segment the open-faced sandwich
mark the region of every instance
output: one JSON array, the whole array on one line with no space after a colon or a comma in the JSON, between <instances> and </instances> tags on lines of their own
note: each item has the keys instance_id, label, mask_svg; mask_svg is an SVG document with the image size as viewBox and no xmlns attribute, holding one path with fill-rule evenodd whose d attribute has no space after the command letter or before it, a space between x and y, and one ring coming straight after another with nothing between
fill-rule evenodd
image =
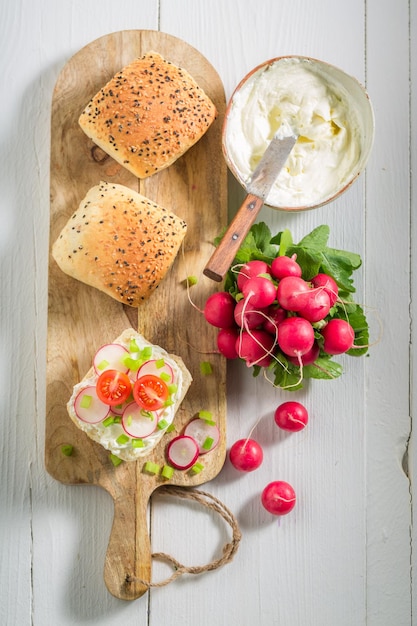
<instances>
[{"instance_id":1,"label":"open-faced sandwich","mask_svg":"<svg viewBox=\"0 0 417 626\"><path fill-rule=\"evenodd\" d=\"M93 359L93 365L82 380L74 386L73 392L67 406L69 415L76 426L114 455L125 461L133 461L148 454L158 443L174 420L177 411L192 381L191 375L180 357L168 353L162 348L149 342L133 329L127 329L114 341L99 348Z\"/></svg>"},{"instance_id":2,"label":"open-faced sandwich","mask_svg":"<svg viewBox=\"0 0 417 626\"><path fill-rule=\"evenodd\" d=\"M106 293L120 302L135 307L150 296L169 270L177 254L186 233L186 223L169 210L156 204L133 190L120 184L101 182L99 185L92 187L71 216L52 247L52 254L62 271L75 278Z\"/></svg>"},{"instance_id":3,"label":"open-faced sandwich","mask_svg":"<svg viewBox=\"0 0 417 626\"><path fill-rule=\"evenodd\" d=\"M82 129L89 138L119 163L139 178L143 179L171 165L204 135L216 117L217 113L215 106L203 90L186 70L173 64L154 51L150 51L123 68L104 86L92 98L80 115L79 122Z\"/></svg>"}]
</instances>

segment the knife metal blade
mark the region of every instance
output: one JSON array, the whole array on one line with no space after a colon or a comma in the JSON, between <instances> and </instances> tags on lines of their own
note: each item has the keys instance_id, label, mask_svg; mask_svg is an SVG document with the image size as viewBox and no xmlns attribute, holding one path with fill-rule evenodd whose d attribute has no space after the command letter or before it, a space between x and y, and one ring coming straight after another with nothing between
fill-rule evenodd
<instances>
[{"instance_id":1,"label":"knife metal blade","mask_svg":"<svg viewBox=\"0 0 417 626\"><path fill-rule=\"evenodd\" d=\"M292 135L282 138L277 131L272 139L252 175L249 181L246 185L246 191L261 198L265 201L271 189L281 170L284 166L293 147L297 139L296 135Z\"/></svg>"},{"instance_id":2,"label":"knife metal blade","mask_svg":"<svg viewBox=\"0 0 417 626\"><path fill-rule=\"evenodd\" d=\"M204 275L220 283L234 259L239 248L261 209L279 173L285 164L292 149L297 139L294 135L283 137L277 132L271 141L249 181L245 186L247 194L244 201L229 226L225 234L203 270Z\"/></svg>"}]
</instances>

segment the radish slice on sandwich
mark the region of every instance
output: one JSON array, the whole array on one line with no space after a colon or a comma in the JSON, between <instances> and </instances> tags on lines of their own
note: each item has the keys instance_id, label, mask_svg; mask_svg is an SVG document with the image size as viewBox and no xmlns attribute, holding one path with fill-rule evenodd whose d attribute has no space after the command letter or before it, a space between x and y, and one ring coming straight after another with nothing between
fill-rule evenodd
<instances>
[{"instance_id":1,"label":"radish slice on sandwich","mask_svg":"<svg viewBox=\"0 0 417 626\"><path fill-rule=\"evenodd\" d=\"M107 417L110 411L110 406L101 401L98 397L95 386L86 386L77 395L74 402L74 409L78 418L83 421L90 424L99 423Z\"/></svg>"},{"instance_id":2,"label":"radish slice on sandwich","mask_svg":"<svg viewBox=\"0 0 417 626\"><path fill-rule=\"evenodd\" d=\"M128 350L120 344L114 343L106 344L97 350L93 360L94 371L99 375L106 370L110 369L119 371L125 373L129 372L129 368L124 361L129 354Z\"/></svg>"},{"instance_id":3,"label":"radish slice on sandwich","mask_svg":"<svg viewBox=\"0 0 417 626\"><path fill-rule=\"evenodd\" d=\"M125 407L122 417L122 424L123 428L128 435L134 438L145 438L152 434L155 430L157 428L158 416L156 412L147 411L140 407L136 402L132 402Z\"/></svg>"}]
</instances>

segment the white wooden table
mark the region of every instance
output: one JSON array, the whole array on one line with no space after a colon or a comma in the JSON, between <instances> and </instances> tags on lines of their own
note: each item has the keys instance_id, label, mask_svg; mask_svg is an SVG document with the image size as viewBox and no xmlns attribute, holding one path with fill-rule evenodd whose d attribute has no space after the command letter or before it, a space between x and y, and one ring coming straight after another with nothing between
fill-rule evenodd
<instances>
[{"instance_id":1,"label":"white wooden table","mask_svg":"<svg viewBox=\"0 0 417 626\"><path fill-rule=\"evenodd\" d=\"M1 292L0 533L0 624L10 626L46 626L82 624L116 625L122 623L157 626L232 624L272 626L406 626L412 624L416 555L412 505L416 455L411 434L417 369L413 364L414 329L410 323L416 315L416 158L417 101L411 87L417 84L417 4L406 0L291 0L226 0L124 0L118 3L107 0L3 0L0 7L1 122L1 225L0 234ZM288 216L264 208L261 217L275 232L287 226L298 239L322 222L330 225L332 246L360 252L364 262L357 281L358 298L366 305L374 339L378 338L380 321L384 332L365 359L344 359L345 373L338 381L314 383L294 396L310 406L311 424L301 435L283 437L272 423L272 411L285 394L256 379L238 362L228 370L228 445L247 434L259 416L264 417L254 434L265 447L265 463L253 474L238 476L229 464L204 488L222 501L236 514L244 537L233 563L211 573L182 579L127 603L108 594L103 581L103 565L112 519L112 503L107 493L95 487L67 487L53 480L44 469L45 380L46 361L50 106L53 87L63 65L83 46L102 35L125 29L154 29L175 35L197 48L215 66L223 81L227 98L245 73L262 61L284 54L302 54L334 63L366 84L376 112L376 138L366 174L336 202L313 212ZM201 564L216 557L228 536L218 519L187 503L155 498L151 512L153 549L169 552L188 565ZM278 521L260 509L259 493L273 479L286 479L297 488L298 504L292 514ZM230 178L229 209L233 216L243 192ZM170 573L161 568L154 572L159 579Z\"/></svg>"}]
</instances>

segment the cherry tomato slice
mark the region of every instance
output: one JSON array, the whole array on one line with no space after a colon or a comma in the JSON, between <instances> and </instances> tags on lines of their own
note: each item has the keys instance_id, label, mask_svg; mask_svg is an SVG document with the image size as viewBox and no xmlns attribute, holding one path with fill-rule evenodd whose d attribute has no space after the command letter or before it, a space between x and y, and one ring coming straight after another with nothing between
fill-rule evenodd
<instances>
[{"instance_id":1,"label":"cherry tomato slice","mask_svg":"<svg viewBox=\"0 0 417 626\"><path fill-rule=\"evenodd\" d=\"M96 384L96 388L97 394L101 401L111 406L121 404L127 400L132 390L132 384L129 378L125 373L110 369L104 371L99 377Z\"/></svg>"},{"instance_id":2,"label":"cherry tomato slice","mask_svg":"<svg viewBox=\"0 0 417 626\"><path fill-rule=\"evenodd\" d=\"M147 374L137 379L133 388L133 396L136 403L144 409L150 411L154 411L159 409L163 406L169 395L169 390L167 384L162 379L155 375Z\"/></svg>"}]
</instances>

